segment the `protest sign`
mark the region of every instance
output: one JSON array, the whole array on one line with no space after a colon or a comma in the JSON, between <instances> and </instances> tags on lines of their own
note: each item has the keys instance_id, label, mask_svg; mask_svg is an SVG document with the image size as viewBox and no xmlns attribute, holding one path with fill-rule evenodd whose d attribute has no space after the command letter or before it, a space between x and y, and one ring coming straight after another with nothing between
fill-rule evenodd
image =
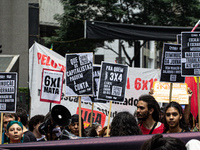
<instances>
[{"instance_id":1,"label":"protest sign","mask_svg":"<svg viewBox=\"0 0 200 150\"><path fill-rule=\"evenodd\" d=\"M66 54L66 96L81 96L93 95L93 79L92 75L93 71L93 53L77 53L75 54Z\"/></svg>"},{"instance_id":2,"label":"protest sign","mask_svg":"<svg viewBox=\"0 0 200 150\"><path fill-rule=\"evenodd\" d=\"M41 90L40 95L40 101L48 102L53 103L60 104L61 99L62 91L64 76L64 72L60 71L53 70L47 69L43 69L42 78Z\"/></svg>"},{"instance_id":3,"label":"protest sign","mask_svg":"<svg viewBox=\"0 0 200 150\"><path fill-rule=\"evenodd\" d=\"M101 99L124 102L122 101L124 101L127 78L128 70L128 66L119 64L114 64L103 62L101 67L101 71L99 84L99 88L97 97Z\"/></svg>"},{"instance_id":4,"label":"protest sign","mask_svg":"<svg viewBox=\"0 0 200 150\"><path fill-rule=\"evenodd\" d=\"M33 117L34 115L41 114L46 115L49 111L49 104L45 102L40 101L40 95L42 78L42 74L43 68L55 70L60 70L65 71L66 59L57 53L35 42L29 50L29 85L31 100L30 113L30 117ZM143 94L148 94L150 90L153 86L154 81L158 80L160 72L160 69L138 68L133 68L129 68L128 76L126 92L124 102L120 102L114 101L112 102L111 119L120 111L128 111L133 114L137 108L138 97ZM95 121L101 120L97 123L107 125L109 112L109 108L110 102L105 103L94 103L94 112L97 111L98 113L98 119L95 119L95 116L92 116ZM65 81L63 84L63 90L60 104L64 106L69 110L72 115L77 113L78 107L78 97L69 97L65 95ZM91 109L92 102L82 102L82 108ZM87 117L82 113L83 122L87 122ZM106 119L104 123L103 121L104 115L102 113L106 115ZM57 104L52 103L52 107ZM86 98L83 96L80 98Z\"/></svg>"},{"instance_id":5,"label":"protest sign","mask_svg":"<svg viewBox=\"0 0 200 150\"><path fill-rule=\"evenodd\" d=\"M94 89L93 96L85 96L81 98L82 101L87 102L98 102L103 103L101 102L105 103L106 101L102 99L101 100L97 98L98 89L99 85L99 81L100 73L101 66L97 65L93 65L93 77Z\"/></svg>"},{"instance_id":6,"label":"protest sign","mask_svg":"<svg viewBox=\"0 0 200 150\"><path fill-rule=\"evenodd\" d=\"M12 72L6 73L2 73L4 72L0 73L0 112L11 113L15 113L16 111L17 94L17 73Z\"/></svg>"},{"instance_id":7,"label":"protest sign","mask_svg":"<svg viewBox=\"0 0 200 150\"><path fill-rule=\"evenodd\" d=\"M158 102L169 103L170 86L170 83L161 82L157 81L156 80L153 84L154 93L153 95L154 97ZM172 96L171 101L175 101L179 103L180 104L188 104L189 94L188 96L187 89L187 84L185 83L173 83L172 92Z\"/></svg>"},{"instance_id":8,"label":"protest sign","mask_svg":"<svg viewBox=\"0 0 200 150\"><path fill-rule=\"evenodd\" d=\"M182 39L182 56L181 60L182 70L182 76L200 76L200 32L183 32L181 33Z\"/></svg>"},{"instance_id":9,"label":"protest sign","mask_svg":"<svg viewBox=\"0 0 200 150\"><path fill-rule=\"evenodd\" d=\"M167 82L171 82L176 83L176 82L180 83L184 83L185 78L183 77L181 77L181 45L177 44L174 44L164 43L163 50L163 56L162 61L161 74L160 81Z\"/></svg>"}]
</instances>

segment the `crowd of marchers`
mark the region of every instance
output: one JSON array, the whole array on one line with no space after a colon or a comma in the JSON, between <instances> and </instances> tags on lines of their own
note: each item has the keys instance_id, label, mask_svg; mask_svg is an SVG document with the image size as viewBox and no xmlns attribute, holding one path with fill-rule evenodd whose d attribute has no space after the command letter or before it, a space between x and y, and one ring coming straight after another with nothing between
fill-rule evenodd
<instances>
[{"instance_id":1,"label":"crowd of marchers","mask_svg":"<svg viewBox=\"0 0 200 150\"><path fill-rule=\"evenodd\" d=\"M171 146L174 150L183 149L195 149L191 146L197 146L198 148L199 141L189 141L185 146L185 143L179 139L170 137L165 138L161 135L164 133L170 133L191 132L198 131L198 117L196 123L193 123L192 116L190 112L190 104L192 92L188 87L189 100L189 104L183 109L181 105L176 102L171 102L161 107L152 95L153 93L153 88L149 93L149 95L141 95L138 100L137 109L134 114L126 111L120 112L117 113L108 127L106 126L102 127L100 123L94 123L86 128L83 126L83 118L81 126L79 123L79 115L75 114L71 116L70 123L69 125L64 127L56 124L51 117L51 111L46 116L42 115L36 115L32 117L28 121L27 111L21 108L17 108L16 113L3 113L3 125L2 144L17 143L33 142L55 140L69 140L76 139L82 137L104 137L123 136L134 135L151 134L155 134L152 138L147 141L142 145L141 150L151 150L164 147L170 149ZM79 125L81 130L79 133Z\"/></svg>"}]
</instances>

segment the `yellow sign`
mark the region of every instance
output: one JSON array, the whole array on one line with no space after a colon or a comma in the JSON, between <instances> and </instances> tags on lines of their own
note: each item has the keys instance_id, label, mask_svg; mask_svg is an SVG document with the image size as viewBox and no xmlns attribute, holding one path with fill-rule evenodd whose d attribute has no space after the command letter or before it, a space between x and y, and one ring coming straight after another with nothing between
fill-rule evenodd
<instances>
[{"instance_id":1,"label":"yellow sign","mask_svg":"<svg viewBox=\"0 0 200 150\"><path fill-rule=\"evenodd\" d=\"M170 86L170 83L168 83L162 82L156 81L153 83L154 93L153 95L154 97L158 102L169 103ZM172 92L172 96L171 101L175 101L179 103L180 104L188 104L189 94L188 96L187 89L188 87L186 83L173 83Z\"/></svg>"}]
</instances>

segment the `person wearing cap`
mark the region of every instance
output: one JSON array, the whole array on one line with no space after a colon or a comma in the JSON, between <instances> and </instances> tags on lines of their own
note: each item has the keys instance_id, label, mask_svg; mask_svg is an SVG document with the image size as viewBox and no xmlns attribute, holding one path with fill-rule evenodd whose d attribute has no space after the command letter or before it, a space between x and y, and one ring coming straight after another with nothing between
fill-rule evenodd
<instances>
[{"instance_id":1,"label":"person wearing cap","mask_svg":"<svg viewBox=\"0 0 200 150\"><path fill-rule=\"evenodd\" d=\"M6 131L5 135L6 134L8 138L8 144L11 143L23 143L24 135L23 130L23 126L21 122L15 121L10 121L7 126Z\"/></svg>"},{"instance_id":2,"label":"person wearing cap","mask_svg":"<svg viewBox=\"0 0 200 150\"><path fill-rule=\"evenodd\" d=\"M74 114L73 116L72 114L71 121L71 122L69 126L68 127L69 132L70 132L75 135L78 136L79 136L79 115L78 114ZM83 121L82 117L81 120L82 125L81 123L82 128L81 126L82 132L82 137L85 137L86 136L85 133Z\"/></svg>"}]
</instances>

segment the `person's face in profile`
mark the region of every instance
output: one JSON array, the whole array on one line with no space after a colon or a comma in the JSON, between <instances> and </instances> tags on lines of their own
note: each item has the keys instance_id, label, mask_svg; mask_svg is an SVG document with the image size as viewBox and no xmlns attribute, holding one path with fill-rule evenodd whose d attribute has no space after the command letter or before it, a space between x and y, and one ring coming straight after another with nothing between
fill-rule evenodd
<instances>
[{"instance_id":1,"label":"person's face in profile","mask_svg":"<svg viewBox=\"0 0 200 150\"><path fill-rule=\"evenodd\" d=\"M141 100L139 102L138 100L137 109L137 116L138 120L146 120L148 118L149 114L148 106L147 103Z\"/></svg>"},{"instance_id":2,"label":"person's face in profile","mask_svg":"<svg viewBox=\"0 0 200 150\"><path fill-rule=\"evenodd\" d=\"M23 136L23 132L21 126L20 126L17 124L13 124L8 130L6 135L7 135L9 139L10 137L10 143L20 143L21 139Z\"/></svg>"},{"instance_id":3,"label":"person's face in profile","mask_svg":"<svg viewBox=\"0 0 200 150\"><path fill-rule=\"evenodd\" d=\"M98 136L99 136L101 129L102 131L102 127L103 126L99 125L96 130Z\"/></svg>"},{"instance_id":4,"label":"person's face in profile","mask_svg":"<svg viewBox=\"0 0 200 150\"><path fill-rule=\"evenodd\" d=\"M168 124L170 128L174 128L180 125L179 124L179 123L182 117L182 116L178 111L177 109L173 107L169 107L166 111L166 116L165 114L167 124Z\"/></svg>"},{"instance_id":5,"label":"person's face in profile","mask_svg":"<svg viewBox=\"0 0 200 150\"><path fill-rule=\"evenodd\" d=\"M79 136L79 122L74 122L72 123L68 126L72 134L77 135L75 136Z\"/></svg>"}]
</instances>

